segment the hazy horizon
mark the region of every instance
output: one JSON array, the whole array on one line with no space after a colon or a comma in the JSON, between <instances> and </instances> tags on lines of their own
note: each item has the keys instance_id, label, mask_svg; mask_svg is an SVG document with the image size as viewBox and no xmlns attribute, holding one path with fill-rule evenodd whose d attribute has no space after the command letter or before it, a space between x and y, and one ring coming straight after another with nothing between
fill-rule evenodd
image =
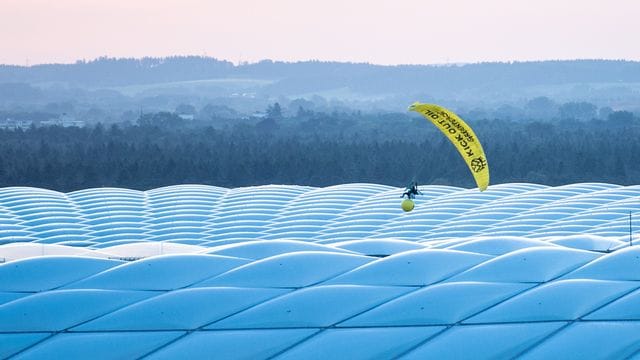
<instances>
[{"instance_id":1,"label":"hazy horizon","mask_svg":"<svg viewBox=\"0 0 640 360\"><path fill-rule=\"evenodd\" d=\"M8 0L0 17L0 37L4 50L0 55L0 64L29 65L52 63L70 63L102 57L127 58L203 55L238 63L270 59L276 61L293 62L309 60L366 63L382 65L413 64L437 64L588 59L600 59L640 61L640 48L634 46L636 34L634 17L640 12L640 3L624 0L608 2L571 0L560 2L550 0L513 2L501 0L491 0L480 3L460 1L446 2L408 0L394 4L378 1L355 0L345 3L334 0L313 3L279 0L266 3L249 0L221 4L198 0L152 2L144 0L131 3L124 0L102 1L61 0L53 3L42 0Z\"/></svg>"},{"instance_id":2,"label":"hazy horizon","mask_svg":"<svg viewBox=\"0 0 640 360\"><path fill-rule=\"evenodd\" d=\"M129 56L115 57L104 55L93 58L80 58L64 62L49 62L21 64L0 63L0 65L10 66L27 67L42 65L66 65L75 64L79 62L88 62L97 61L102 58L113 59L132 59L155 58L161 59L175 57L179 58L196 57L204 57L214 59L220 61L226 61L231 63L236 66L256 64L265 61L269 61L295 64L293 63L315 62L325 62L363 64L378 66L452 66L460 66L487 63L499 63L503 64L557 61L615 61L640 62L640 60L635 60L608 58L600 58L550 59L524 60L502 60L488 61L466 62L433 63L407 64L409 63L385 64L362 61L336 60L328 59L324 60L318 59L303 59L287 60L264 58L251 61L235 62L231 59L220 58L212 54L203 55L201 54L172 54L164 56L151 56L147 55L141 56Z\"/></svg>"}]
</instances>

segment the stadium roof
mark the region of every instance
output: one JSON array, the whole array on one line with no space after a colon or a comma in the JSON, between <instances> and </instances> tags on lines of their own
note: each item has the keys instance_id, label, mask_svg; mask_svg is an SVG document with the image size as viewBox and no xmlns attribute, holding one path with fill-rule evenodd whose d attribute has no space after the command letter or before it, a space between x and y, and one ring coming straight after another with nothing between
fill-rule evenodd
<instances>
[{"instance_id":1,"label":"stadium roof","mask_svg":"<svg viewBox=\"0 0 640 360\"><path fill-rule=\"evenodd\" d=\"M142 192L123 189L90 189L67 194L32 188L0 188L0 311L0 358L210 358L459 358L634 358L640 355L640 247L629 245L629 213L640 215L640 187L603 184L579 184L557 187L523 184L496 185L486 192L439 186L425 186L413 212L402 213L398 188L369 184L350 184L324 188L289 186L265 186L236 189L183 185Z\"/></svg>"}]
</instances>

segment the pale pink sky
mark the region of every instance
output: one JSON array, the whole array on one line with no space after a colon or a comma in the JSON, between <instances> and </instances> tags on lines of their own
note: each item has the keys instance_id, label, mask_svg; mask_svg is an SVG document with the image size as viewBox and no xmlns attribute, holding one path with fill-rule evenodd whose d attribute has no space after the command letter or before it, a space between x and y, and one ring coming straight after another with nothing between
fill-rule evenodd
<instances>
[{"instance_id":1,"label":"pale pink sky","mask_svg":"<svg viewBox=\"0 0 640 360\"><path fill-rule=\"evenodd\" d=\"M632 0L406 0L165 0L0 0L0 64L70 63L78 59L93 59L100 56L129 57L181 55L207 55L236 62L266 59L292 61L313 59L391 64L424 64L465 62L594 58L640 60L640 1Z\"/></svg>"}]
</instances>

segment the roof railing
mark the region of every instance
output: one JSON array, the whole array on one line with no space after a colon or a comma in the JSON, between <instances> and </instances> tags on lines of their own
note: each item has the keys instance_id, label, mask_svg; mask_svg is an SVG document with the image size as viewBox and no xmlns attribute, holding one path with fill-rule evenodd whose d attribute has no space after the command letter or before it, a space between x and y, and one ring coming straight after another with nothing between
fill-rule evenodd
<instances>
[{"instance_id":1,"label":"roof railing","mask_svg":"<svg viewBox=\"0 0 640 360\"><path fill-rule=\"evenodd\" d=\"M125 257L127 256L121 257L113 256L115 257L108 257L108 259L112 260L116 260L132 262L146 258L144 256L134 257L136 256Z\"/></svg>"}]
</instances>

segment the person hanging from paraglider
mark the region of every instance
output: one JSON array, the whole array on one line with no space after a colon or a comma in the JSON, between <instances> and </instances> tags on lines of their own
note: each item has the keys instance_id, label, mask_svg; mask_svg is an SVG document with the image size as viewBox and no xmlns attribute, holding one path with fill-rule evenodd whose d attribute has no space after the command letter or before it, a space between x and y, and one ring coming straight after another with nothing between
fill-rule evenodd
<instances>
[{"instance_id":1,"label":"person hanging from paraglider","mask_svg":"<svg viewBox=\"0 0 640 360\"><path fill-rule=\"evenodd\" d=\"M419 186L418 185L416 181L412 181L406 188L404 192L401 197L402 198L406 197L406 198L411 200L415 199L416 195L422 195L417 186Z\"/></svg>"},{"instance_id":2,"label":"person hanging from paraglider","mask_svg":"<svg viewBox=\"0 0 640 360\"><path fill-rule=\"evenodd\" d=\"M418 195L422 195L417 186L417 181L412 181L405 189L405 190L401 197L404 199L401 204L402 209L406 212L412 211L415 205L413 199Z\"/></svg>"}]
</instances>

